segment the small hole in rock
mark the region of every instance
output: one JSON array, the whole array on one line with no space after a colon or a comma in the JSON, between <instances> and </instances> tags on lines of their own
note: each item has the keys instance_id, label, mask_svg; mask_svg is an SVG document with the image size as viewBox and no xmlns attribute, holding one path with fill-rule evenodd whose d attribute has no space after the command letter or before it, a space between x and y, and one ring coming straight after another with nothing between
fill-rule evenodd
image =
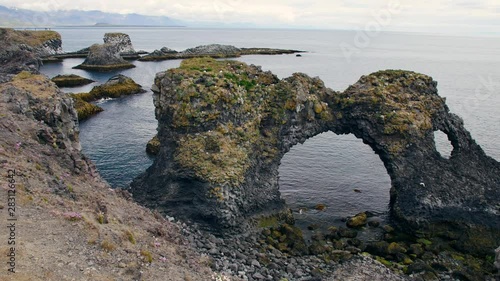
<instances>
[{"instance_id":1,"label":"small hole in rock","mask_svg":"<svg viewBox=\"0 0 500 281\"><path fill-rule=\"evenodd\" d=\"M435 131L434 134L434 138L436 149L441 155L443 158L448 159L451 157L451 154L453 150L453 146L452 145L448 139L448 137L444 132L440 131Z\"/></svg>"}]
</instances>

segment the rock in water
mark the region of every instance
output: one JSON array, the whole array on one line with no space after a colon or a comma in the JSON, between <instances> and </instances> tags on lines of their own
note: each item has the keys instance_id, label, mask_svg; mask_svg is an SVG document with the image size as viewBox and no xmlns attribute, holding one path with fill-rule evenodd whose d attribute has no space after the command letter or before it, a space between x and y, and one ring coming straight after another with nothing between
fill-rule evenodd
<instances>
[{"instance_id":1,"label":"rock in water","mask_svg":"<svg viewBox=\"0 0 500 281\"><path fill-rule=\"evenodd\" d=\"M79 120L84 120L104 110L96 105L89 103L104 98L118 98L124 96L145 92L142 87L130 78L120 74L112 77L105 83L95 87L88 93L73 94L72 96L75 102L75 107L78 113Z\"/></svg>"},{"instance_id":2,"label":"rock in water","mask_svg":"<svg viewBox=\"0 0 500 281\"><path fill-rule=\"evenodd\" d=\"M116 45L118 48L118 52L121 54L135 54L136 52L134 49L130 38L128 34L122 33L105 33L104 38L104 43L107 44Z\"/></svg>"},{"instance_id":3,"label":"rock in water","mask_svg":"<svg viewBox=\"0 0 500 281\"><path fill-rule=\"evenodd\" d=\"M490 254L500 243L500 222L497 209L500 204L500 163L487 156L472 138L459 117L449 112L444 99L437 94L437 84L431 77L413 72L396 70L380 71L363 77L344 92L336 92L326 87L320 79L297 73L288 78L281 80L271 73L236 61L218 61L211 59L202 58L182 61L181 67L157 74L155 79L154 100L161 150L153 165L132 183L131 190L139 201L174 215L198 221L219 230L244 228L268 213L278 214L287 208L280 196L278 182L278 169L282 157L293 146L326 131L342 134L352 133L373 149L384 163L392 182L390 212L400 227L412 231L419 230L430 235L444 234L458 239L455 245L468 252ZM451 141L454 149L449 159L442 158L436 148L433 136L436 130L443 131Z\"/></svg>"},{"instance_id":4,"label":"rock in water","mask_svg":"<svg viewBox=\"0 0 500 281\"><path fill-rule=\"evenodd\" d=\"M92 45L89 49L89 53L87 57L83 63L73 68L81 69L99 71L110 71L118 69L123 69L132 68L136 66L132 64L123 59L120 55L120 50L118 45L107 43L109 44L101 44L103 45L96 44Z\"/></svg>"},{"instance_id":5,"label":"rock in water","mask_svg":"<svg viewBox=\"0 0 500 281\"><path fill-rule=\"evenodd\" d=\"M351 228L358 228L366 225L367 221L367 214L363 212L364 213L360 213L351 218L347 220L346 225Z\"/></svg>"},{"instance_id":6,"label":"rock in water","mask_svg":"<svg viewBox=\"0 0 500 281\"><path fill-rule=\"evenodd\" d=\"M58 75L52 78L51 80L59 87L75 87L89 84L95 82L93 80L79 76L74 74L69 74L71 75Z\"/></svg>"}]
</instances>

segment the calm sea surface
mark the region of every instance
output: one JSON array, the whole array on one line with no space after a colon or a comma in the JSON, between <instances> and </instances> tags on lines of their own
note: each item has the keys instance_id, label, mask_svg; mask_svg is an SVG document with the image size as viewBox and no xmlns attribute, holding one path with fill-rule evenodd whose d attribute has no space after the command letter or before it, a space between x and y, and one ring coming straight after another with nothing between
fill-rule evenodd
<instances>
[{"instance_id":1,"label":"calm sea surface","mask_svg":"<svg viewBox=\"0 0 500 281\"><path fill-rule=\"evenodd\" d=\"M123 32L129 34L136 50L152 51L164 46L180 50L200 45L216 43L233 45L239 47L267 47L306 50L306 54L299 58L292 55L268 56L245 56L238 59L244 62L261 66L284 78L295 72L303 72L311 76L319 76L327 86L335 90L343 90L358 80L360 76L384 69L399 69L412 70L430 75L437 81L440 94L446 98L451 111L461 116L472 135L488 154L500 161L500 148L496 142L500 132L500 38L449 37L423 34L381 33L356 47L355 40L357 33L353 31L269 30L162 28L129 28L55 28L62 34L64 51L75 51L95 43L101 43L104 32ZM389 200L390 180L381 161L370 148L352 135L338 136L332 133L324 133L294 147L282 160L280 171L280 188L282 195L293 209L305 208L309 209L296 217L304 223L332 223L343 217L368 210L385 217ZM151 93L99 103L106 111L80 124L83 150L96 164L102 175L114 187L125 187L136 176L147 168L153 161L145 153L145 144L157 132ZM149 90L155 73L178 66L181 61L151 62L134 62L136 68L119 72L107 73L93 73L72 68L84 59L67 59L62 63L46 64L41 71L49 76L73 73L93 79L96 83L83 87L63 90L70 92L84 92L105 81L113 75L119 73L129 76ZM314 206L321 203L327 206L325 211L319 212L314 210ZM448 148L449 144L442 137L438 139L440 147ZM345 45L356 52L350 56L345 55Z\"/></svg>"}]
</instances>

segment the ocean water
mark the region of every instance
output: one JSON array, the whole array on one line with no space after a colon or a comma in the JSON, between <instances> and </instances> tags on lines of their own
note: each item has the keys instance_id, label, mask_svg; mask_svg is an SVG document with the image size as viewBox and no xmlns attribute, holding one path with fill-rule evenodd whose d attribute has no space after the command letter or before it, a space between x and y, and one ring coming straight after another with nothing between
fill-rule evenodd
<instances>
[{"instance_id":1,"label":"ocean water","mask_svg":"<svg viewBox=\"0 0 500 281\"><path fill-rule=\"evenodd\" d=\"M210 43L229 44L239 47L265 47L295 49L307 51L301 58L291 55L267 56L245 56L237 59L244 62L261 66L265 70L270 70L282 79L296 72L303 72L311 76L319 76L327 86L335 90L343 90L358 80L360 76L384 69L406 69L427 74L437 80L440 95L446 97L450 110L463 118L466 126L476 140L490 156L500 161L500 149L495 140L500 134L500 38L476 37L457 37L432 35L383 32L360 44L356 44L359 33L351 31L277 30L165 28L55 28L62 34L64 51L75 51L95 43L101 43L104 32L123 32L129 34L136 50L152 51L164 46L179 50ZM280 168L280 191L302 224L316 223L325 225L337 222L342 218L363 211L371 211L383 218L387 213L389 200L390 180L380 159L370 148L352 135L339 136L332 133L324 133L292 148L282 160ZM95 162L103 177L114 187L126 187L132 179L147 168L153 161L145 153L145 144L157 132L151 93L144 94L99 103L106 111L80 124L80 135L84 153ZM46 64L41 71L49 76L73 73L93 79L98 82L80 88L64 89L69 92L83 92L119 73L129 76L149 90L156 72L179 66L180 61L150 62L134 62L136 68L114 73L94 73L71 68L84 59L68 59L61 63ZM450 146L445 137L437 136L438 146L445 151ZM327 208L323 212L314 209L316 204L325 204ZM346 49L354 52L346 55ZM306 210L299 214L299 208Z\"/></svg>"}]
</instances>

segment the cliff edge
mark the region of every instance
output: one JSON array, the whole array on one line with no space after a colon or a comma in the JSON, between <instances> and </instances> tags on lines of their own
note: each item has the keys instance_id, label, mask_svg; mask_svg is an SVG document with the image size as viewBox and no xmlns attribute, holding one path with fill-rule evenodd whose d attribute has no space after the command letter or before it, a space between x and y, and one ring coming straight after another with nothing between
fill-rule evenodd
<instances>
[{"instance_id":1,"label":"cliff edge","mask_svg":"<svg viewBox=\"0 0 500 281\"><path fill-rule=\"evenodd\" d=\"M0 156L2 188L0 192L0 219L6 225L0 229L0 236L5 238L0 245L0 280L46 280L205 280L213 274L209 267L209 261L198 254L187 243L182 225L168 221L162 216L134 203L129 193L119 190L114 190L99 176L92 163L81 153L77 118L71 97L59 90L48 77L37 74L37 64L27 66L26 62L39 61L39 56L32 51L39 45L24 45L9 41L0 41L7 49L3 49L2 58L10 62L0 70ZM18 36L17 31L0 29L1 34L11 36ZM6 71L19 73L10 75ZM25 68L32 71L20 71Z\"/></svg>"}]
</instances>

